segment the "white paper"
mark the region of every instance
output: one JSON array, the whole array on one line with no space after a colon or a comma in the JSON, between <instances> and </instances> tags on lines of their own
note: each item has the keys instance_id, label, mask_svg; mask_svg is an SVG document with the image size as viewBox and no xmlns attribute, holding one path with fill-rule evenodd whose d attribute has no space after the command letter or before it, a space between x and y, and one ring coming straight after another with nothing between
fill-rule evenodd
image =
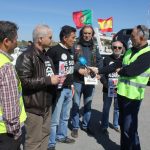
<instances>
[{"instance_id":1,"label":"white paper","mask_svg":"<svg viewBox=\"0 0 150 150\"><path fill-rule=\"evenodd\" d=\"M64 61L59 61L59 74L60 76L64 76L65 74L65 65ZM61 82L59 85L58 83L58 89L62 88L62 84L63 85Z\"/></svg>"},{"instance_id":2,"label":"white paper","mask_svg":"<svg viewBox=\"0 0 150 150\"><path fill-rule=\"evenodd\" d=\"M88 76L84 76L84 81L85 85L97 85L98 83L98 81L96 77L92 78L91 77L89 74Z\"/></svg>"},{"instance_id":3,"label":"white paper","mask_svg":"<svg viewBox=\"0 0 150 150\"><path fill-rule=\"evenodd\" d=\"M118 82L118 79L116 78L109 78L108 81L108 97L117 97L116 87Z\"/></svg>"}]
</instances>

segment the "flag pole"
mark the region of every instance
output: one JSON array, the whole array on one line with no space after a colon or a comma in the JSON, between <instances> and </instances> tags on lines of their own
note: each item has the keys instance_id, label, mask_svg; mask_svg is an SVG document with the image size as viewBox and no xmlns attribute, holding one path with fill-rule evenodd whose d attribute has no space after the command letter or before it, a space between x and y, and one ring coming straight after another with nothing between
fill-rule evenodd
<instances>
[{"instance_id":1,"label":"flag pole","mask_svg":"<svg viewBox=\"0 0 150 150\"><path fill-rule=\"evenodd\" d=\"M92 12L92 16L91 14L92 18L92 27L93 25L93 10L91 10Z\"/></svg>"},{"instance_id":2,"label":"flag pole","mask_svg":"<svg viewBox=\"0 0 150 150\"><path fill-rule=\"evenodd\" d=\"M104 52L104 47L102 45L99 33L99 29L98 28L94 28L95 32L95 36L97 40L97 43L99 48L99 52Z\"/></svg>"}]
</instances>

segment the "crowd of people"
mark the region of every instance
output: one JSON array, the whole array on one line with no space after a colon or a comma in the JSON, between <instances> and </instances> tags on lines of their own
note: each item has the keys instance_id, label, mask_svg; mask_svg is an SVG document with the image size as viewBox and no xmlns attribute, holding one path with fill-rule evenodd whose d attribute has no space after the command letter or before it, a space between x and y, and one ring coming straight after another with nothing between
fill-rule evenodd
<instances>
[{"instance_id":1,"label":"crowd of people","mask_svg":"<svg viewBox=\"0 0 150 150\"><path fill-rule=\"evenodd\" d=\"M111 45L113 54L103 59L93 40L94 34L93 26L87 25L80 29L78 41L76 41L76 30L73 26L66 25L61 28L59 36L61 41L55 46L49 47L52 41L52 29L47 25L37 25L33 31L33 42L29 42L29 47L17 59L15 67L11 62L14 59L10 56L17 45L17 32L18 28L15 23L8 21L0 21L0 109L0 150L20 150L20 145L23 145L23 150L56 150L56 142L67 143L75 143L75 139L79 136L78 132L79 128L88 134L92 135L90 127L92 101L96 85L99 79L103 85L103 107L101 124L102 130L104 134L109 134L107 129L109 125L109 112L112 101L114 101L114 115L113 124L114 128L120 135L120 150L141 150L138 132L138 114L142 100L144 99L144 94L150 75L150 48L147 43L149 32L148 28L144 25L139 25L133 28L131 35L132 48L125 50L123 41L113 41ZM82 94L83 96L83 109L82 120L80 124L79 112ZM67 131L69 118L71 123L71 135L73 138L68 137Z\"/></svg>"}]
</instances>

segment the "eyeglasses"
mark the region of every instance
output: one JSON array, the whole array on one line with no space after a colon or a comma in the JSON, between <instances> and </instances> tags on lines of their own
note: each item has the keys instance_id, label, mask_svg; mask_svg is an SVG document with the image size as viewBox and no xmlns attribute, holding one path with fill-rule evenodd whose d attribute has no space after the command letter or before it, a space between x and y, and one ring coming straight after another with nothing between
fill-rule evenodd
<instances>
[{"instance_id":1,"label":"eyeglasses","mask_svg":"<svg viewBox=\"0 0 150 150\"><path fill-rule=\"evenodd\" d=\"M141 31L142 31L144 37L145 33L141 25L138 25L137 28L138 29Z\"/></svg>"},{"instance_id":2,"label":"eyeglasses","mask_svg":"<svg viewBox=\"0 0 150 150\"><path fill-rule=\"evenodd\" d=\"M45 37L40 37L38 38L42 38L46 37L50 39L51 41L52 37L53 36L43 36Z\"/></svg>"},{"instance_id":3,"label":"eyeglasses","mask_svg":"<svg viewBox=\"0 0 150 150\"><path fill-rule=\"evenodd\" d=\"M121 50L123 48L118 46L113 46L113 49L117 49Z\"/></svg>"}]
</instances>

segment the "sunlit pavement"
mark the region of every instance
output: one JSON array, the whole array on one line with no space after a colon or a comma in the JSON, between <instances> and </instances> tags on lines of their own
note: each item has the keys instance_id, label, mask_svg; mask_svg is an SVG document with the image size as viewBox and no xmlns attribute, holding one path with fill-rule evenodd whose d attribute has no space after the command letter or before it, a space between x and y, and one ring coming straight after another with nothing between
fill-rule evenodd
<instances>
[{"instance_id":1,"label":"sunlit pavement","mask_svg":"<svg viewBox=\"0 0 150 150\"><path fill-rule=\"evenodd\" d=\"M119 150L120 133L117 132L110 127L109 129L108 127L109 135L109 136L102 134L101 130L100 123L102 108L103 101L102 100L102 91L101 84L99 84L96 88L95 94L92 106L93 109L91 125L92 127L92 131L94 132L94 136L92 137L88 136L84 131L80 130L79 131L79 136L74 144L67 144L57 143L56 148L56 150ZM149 86L146 90L146 93L144 101L142 103L141 108L139 114L139 134L141 142L141 149L144 150L149 150L150 142L150 92L150 88ZM110 125L111 127L113 113L112 108L113 110L113 105L112 105L110 113ZM68 129L68 136L71 137L70 133L70 129ZM81 106L82 108L82 103Z\"/></svg>"}]
</instances>

